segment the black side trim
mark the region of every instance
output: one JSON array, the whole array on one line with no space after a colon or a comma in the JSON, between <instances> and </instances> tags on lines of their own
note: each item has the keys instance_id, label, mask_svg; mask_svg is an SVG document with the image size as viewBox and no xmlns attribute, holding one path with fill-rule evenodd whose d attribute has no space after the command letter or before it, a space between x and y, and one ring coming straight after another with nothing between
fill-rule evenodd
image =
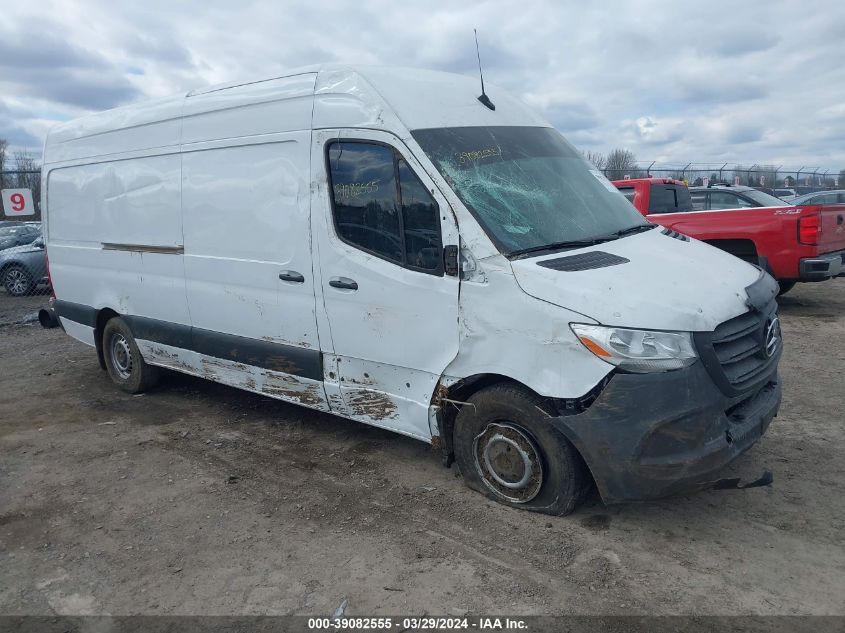
<instances>
[{"instance_id":1,"label":"black side trim","mask_svg":"<svg viewBox=\"0 0 845 633\"><path fill-rule=\"evenodd\" d=\"M587 270L600 268L627 263L631 260L603 251L592 251L586 253L546 260L538 262L538 265L555 270L570 272Z\"/></svg>"},{"instance_id":2,"label":"black side trim","mask_svg":"<svg viewBox=\"0 0 845 633\"><path fill-rule=\"evenodd\" d=\"M301 348L296 346L286 345L195 328L193 328L193 351L206 355L265 368L319 381L323 380L321 351Z\"/></svg>"},{"instance_id":3,"label":"black side trim","mask_svg":"<svg viewBox=\"0 0 845 633\"><path fill-rule=\"evenodd\" d=\"M196 351L192 344L192 327L186 325L173 323L144 317L124 315L122 318L127 322L135 338L154 342L175 347Z\"/></svg>"},{"instance_id":4,"label":"black side trim","mask_svg":"<svg viewBox=\"0 0 845 633\"><path fill-rule=\"evenodd\" d=\"M318 381L323 380L322 355L320 351L216 332L140 316L122 315L136 338L193 351L205 355L286 373ZM97 309L84 305L56 300L55 308L57 315L91 327L96 327Z\"/></svg>"},{"instance_id":5,"label":"black side trim","mask_svg":"<svg viewBox=\"0 0 845 633\"><path fill-rule=\"evenodd\" d=\"M97 310L89 306L60 300L56 300L54 306L55 311L58 316L92 328L96 327Z\"/></svg>"}]
</instances>

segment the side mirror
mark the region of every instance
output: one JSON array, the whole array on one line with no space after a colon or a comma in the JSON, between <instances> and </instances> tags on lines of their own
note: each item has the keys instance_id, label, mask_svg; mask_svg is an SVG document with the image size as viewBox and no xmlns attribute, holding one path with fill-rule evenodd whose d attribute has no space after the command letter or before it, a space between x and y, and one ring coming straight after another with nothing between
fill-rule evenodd
<instances>
[{"instance_id":1,"label":"side mirror","mask_svg":"<svg viewBox=\"0 0 845 633\"><path fill-rule=\"evenodd\" d=\"M444 271L446 275L453 276L457 276L459 271L458 260L458 246L454 245L445 245L443 254L444 264Z\"/></svg>"},{"instance_id":2,"label":"side mirror","mask_svg":"<svg viewBox=\"0 0 845 633\"><path fill-rule=\"evenodd\" d=\"M45 248L44 238L38 238L32 242L33 247L41 249Z\"/></svg>"}]
</instances>

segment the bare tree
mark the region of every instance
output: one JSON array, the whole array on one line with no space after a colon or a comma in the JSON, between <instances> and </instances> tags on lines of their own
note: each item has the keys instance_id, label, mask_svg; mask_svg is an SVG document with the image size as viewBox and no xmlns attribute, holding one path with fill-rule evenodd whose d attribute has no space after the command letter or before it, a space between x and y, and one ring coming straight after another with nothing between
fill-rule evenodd
<instances>
[{"instance_id":1,"label":"bare tree","mask_svg":"<svg viewBox=\"0 0 845 633\"><path fill-rule=\"evenodd\" d=\"M586 160L591 163L599 170L604 170L606 166L607 159L604 155L600 153L587 150L582 152L583 155Z\"/></svg>"},{"instance_id":2,"label":"bare tree","mask_svg":"<svg viewBox=\"0 0 845 633\"><path fill-rule=\"evenodd\" d=\"M630 150L618 148L611 151L607 156L605 168L605 174L611 180L616 180L624 178L627 175L634 177L638 174L636 157Z\"/></svg>"},{"instance_id":3,"label":"bare tree","mask_svg":"<svg viewBox=\"0 0 845 633\"><path fill-rule=\"evenodd\" d=\"M0 189L5 188L6 178L5 180L5 175L3 172L6 160L8 146L8 142L4 139L0 138Z\"/></svg>"},{"instance_id":4,"label":"bare tree","mask_svg":"<svg viewBox=\"0 0 845 633\"><path fill-rule=\"evenodd\" d=\"M32 155L27 152L19 151L14 154L16 177L15 188L29 188L32 192L32 196L35 209L35 215L32 220L40 220L40 199L41 177L40 167L36 162Z\"/></svg>"}]
</instances>

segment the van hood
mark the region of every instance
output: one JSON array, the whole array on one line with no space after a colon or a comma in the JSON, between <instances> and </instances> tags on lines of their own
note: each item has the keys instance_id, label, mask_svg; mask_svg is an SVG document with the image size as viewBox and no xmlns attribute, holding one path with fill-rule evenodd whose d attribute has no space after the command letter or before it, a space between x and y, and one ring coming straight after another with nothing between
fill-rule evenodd
<instances>
[{"instance_id":1,"label":"van hood","mask_svg":"<svg viewBox=\"0 0 845 633\"><path fill-rule=\"evenodd\" d=\"M582 314L602 324L623 327L683 331L713 331L720 323L748 311L748 295L745 289L759 279L762 273L759 269L727 253L691 238L657 227L649 231L594 246L510 262L515 278L523 291L534 297ZM589 253L589 261L575 261L570 270L557 270L547 266L554 260ZM616 257L602 257L601 252Z\"/></svg>"}]
</instances>

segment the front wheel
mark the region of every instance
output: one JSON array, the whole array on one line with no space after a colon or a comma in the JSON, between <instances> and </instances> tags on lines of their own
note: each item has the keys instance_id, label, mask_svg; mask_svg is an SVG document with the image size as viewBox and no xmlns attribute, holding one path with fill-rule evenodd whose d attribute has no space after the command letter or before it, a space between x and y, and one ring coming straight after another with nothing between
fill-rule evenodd
<instances>
[{"instance_id":1,"label":"front wheel","mask_svg":"<svg viewBox=\"0 0 845 633\"><path fill-rule=\"evenodd\" d=\"M792 289L797 283L793 281L778 281L779 289L778 296L784 295Z\"/></svg>"},{"instance_id":2,"label":"front wheel","mask_svg":"<svg viewBox=\"0 0 845 633\"><path fill-rule=\"evenodd\" d=\"M548 414L543 413L544 399L517 385L502 383L485 388L473 395L461 409L455 421L454 440L456 461L468 486L503 504L552 515L564 515L572 512L590 486L591 479L579 454L566 438L548 423Z\"/></svg>"},{"instance_id":3,"label":"front wheel","mask_svg":"<svg viewBox=\"0 0 845 633\"><path fill-rule=\"evenodd\" d=\"M8 294L16 297L25 296L31 291L34 286L32 275L25 269L19 266L11 266L4 271L3 276L3 284Z\"/></svg>"},{"instance_id":4,"label":"front wheel","mask_svg":"<svg viewBox=\"0 0 845 633\"><path fill-rule=\"evenodd\" d=\"M103 331L103 352L107 370L111 378L123 391L133 394L141 393L153 386L158 381L159 375L158 368L147 364L142 357L132 334L126 322L119 317L114 317L108 321Z\"/></svg>"}]
</instances>

